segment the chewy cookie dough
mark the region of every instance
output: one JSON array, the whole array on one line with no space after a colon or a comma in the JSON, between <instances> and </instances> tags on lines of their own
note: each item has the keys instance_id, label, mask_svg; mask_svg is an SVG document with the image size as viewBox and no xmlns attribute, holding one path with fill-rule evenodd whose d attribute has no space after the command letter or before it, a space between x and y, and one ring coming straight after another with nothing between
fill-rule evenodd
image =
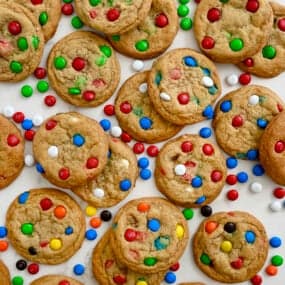
<instances>
[{"instance_id":1,"label":"chewy cookie dough","mask_svg":"<svg viewBox=\"0 0 285 285\"><path fill-rule=\"evenodd\" d=\"M59 190L48 188L36 189L24 192L17 197L11 204L6 214L6 225L8 232L8 238L11 244L18 253L25 258L31 261L47 264L60 264L67 260L76 253L81 246L84 239L85 231L85 218L80 206L70 196Z\"/></svg>"},{"instance_id":2,"label":"chewy cookie dough","mask_svg":"<svg viewBox=\"0 0 285 285\"><path fill-rule=\"evenodd\" d=\"M193 246L194 259L198 267L211 278L221 282L230 283L242 282L250 279L260 270L266 261L268 250L268 242L266 233L262 223L248 213L235 211L233 212L223 212L217 213L204 220L200 225L194 237Z\"/></svg>"},{"instance_id":3,"label":"chewy cookie dough","mask_svg":"<svg viewBox=\"0 0 285 285\"><path fill-rule=\"evenodd\" d=\"M44 276L39 278L30 283L30 285L82 285L84 284L72 278L66 276L60 275L46 275Z\"/></svg>"}]
</instances>

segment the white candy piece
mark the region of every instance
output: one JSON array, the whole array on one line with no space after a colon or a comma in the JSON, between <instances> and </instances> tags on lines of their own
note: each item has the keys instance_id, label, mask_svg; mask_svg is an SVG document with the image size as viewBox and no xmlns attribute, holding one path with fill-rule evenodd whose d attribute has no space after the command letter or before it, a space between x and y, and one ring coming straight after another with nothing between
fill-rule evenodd
<instances>
[{"instance_id":1,"label":"white candy piece","mask_svg":"<svg viewBox=\"0 0 285 285\"><path fill-rule=\"evenodd\" d=\"M104 196L104 190L100 188L97 188L93 189L93 195L99 198L103 198Z\"/></svg>"},{"instance_id":2,"label":"white candy piece","mask_svg":"<svg viewBox=\"0 0 285 285\"><path fill-rule=\"evenodd\" d=\"M168 93L163 92L161 93L160 94L160 98L164 101L171 101L171 99L170 95L166 94Z\"/></svg>"},{"instance_id":3,"label":"white candy piece","mask_svg":"<svg viewBox=\"0 0 285 285\"><path fill-rule=\"evenodd\" d=\"M251 183L250 187L250 191L254 193L258 193L262 192L263 188L262 184L258 182L255 182Z\"/></svg>"},{"instance_id":4,"label":"white candy piece","mask_svg":"<svg viewBox=\"0 0 285 285\"><path fill-rule=\"evenodd\" d=\"M120 137L122 133L122 130L119 126L115 126L111 128L111 135L114 137Z\"/></svg>"},{"instance_id":5,"label":"white candy piece","mask_svg":"<svg viewBox=\"0 0 285 285\"><path fill-rule=\"evenodd\" d=\"M181 164L177 164L179 165L176 165L174 170L176 175L182 176L186 173L186 169L185 165Z\"/></svg>"},{"instance_id":6,"label":"white candy piece","mask_svg":"<svg viewBox=\"0 0 285 285\"><path fill-rule=\"evenodd\" d=\"M138 72L142 70L143 70L144 66L144 62L141 60L134 60L132 64L132 66L133 70Z\"/></svg>"},{"instance_id":7,"label":"white candy piece","mask_svg":"<svg viewBox=\"0 0 285 285\"><path fill-rule=\"evenodd\" d=\"M59 157L58 156L58 147L54 146L50 146L48 149L48 155L53 158Z\"/></svg>"},{"instance_id":8,"label":"white candy piece","mask_svg":"<svg viewBox=\"0 0 285 285\"><path fill-rule=\"evenodd\" d=\"M26 155L25 156L24 161L26 166L31 167L34 165L35 161L33 155L29 154L28 154Z\"/></svg>"},{"instance_id":9,"label":"white candy piece","mask_svg":"<svg viewBox=\"0 0 285 285\"><path fill-rule=\"evenodd\" d=\"M253 95L249 97L248 103L251 105L255 105L259 104L259 96L255 95Z\"/></svg>"},{"instance_id":10,"label":"white candy piece","mask_svg":"<svg viewBox=\"0 0 285 285\"><path fill-rule=\"evenodd\" d=\"M15 110L13 106L9 105L5 106L3 109L3 113L5 117L10 118L12 117L15 112Z\"/></svg>"},{"instance_id":11,"label":"white candy piece","mask_svg":"<svg viewBox=\"0 0 285 285\"><path fill-rule=\"evenodd\" d=\"M272 212L277 212L281 211L282 207L282 206L281 202L276 200L269 204L269 208L270 208Z\"/></svg>"},{"instance_id":12,"label":"white candy piece","mask_svg":"<svg viewBox=\"0 0 285 285\"><path fill-rule=\"evenodd\" d=\"M214 86L214 82L211 77L205 76L202 78L202 84L206 87L210 87Z\"/></svg>"},{"instance_id":13,"label":"white candy piece","mask_svg":"<svg viewBox=\"0 0 285 285\"><path fill-rule=\"evenodd\" d=\"M239 80L238 81L238 76L234 74L231 74L226 77L226 82L229 86L233 86L238 84Z\"/></svg>"},{"instance_id":14,"label":"white candy piece","mask_svg":"<svg viewBox=\"0 0 285 285\"><path fill-rule=\"evenodd\" d=\"M34 115L32 119L32 121L35 127L36 126L40 126L42 123L44 119L43 120L43 116L39 115Z\"/></svg>"},{"instance_id":15,"label":"white candy piece","mask_svg":"<svg viewBox=\"0 0 285 285\"><path fill-rule=\"evenodd\" d=\"M139 87L139 91L142 93L146 93L148 89L148 87L147 83L142 83Z\"/></svg>"}]
</instances>

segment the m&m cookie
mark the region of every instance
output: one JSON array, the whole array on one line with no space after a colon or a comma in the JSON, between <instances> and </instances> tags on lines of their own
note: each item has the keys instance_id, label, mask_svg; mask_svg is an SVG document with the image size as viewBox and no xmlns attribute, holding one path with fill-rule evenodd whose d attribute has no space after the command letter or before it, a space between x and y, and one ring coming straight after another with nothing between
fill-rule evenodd
<instances>
[{"instance_id":1,"label":"m&m cookie","mask_svg":"<svg viewBox=\"0 0 285 285\"><path fill-rule=\"evenodd\" d=\"M3 285L10 285L10 274L8 269L4 263L0 260L0 284Z\"/></svg>"},{"instance_id":2,"label":"m&m cookie","mask_svg":"<svg viewBox=\"0 0 285 285\"><path fill-rule=\"evenodd\" d=\"M187 135L185 134L166 143L160 151L155 164L155 181L158 188L165 196L173 202L178 205L186 207L201 207L212 202L219 194L225 184L226 174L227 173L225 160L218 148L212 142L200 137L197 135Z\"/></svg>"},{"instance_id":3,"label":"m&m cookie","mask_svg":"<svg viewBox=\"0 0 285 285\"><path fill-rule=\"evenodd\" d=\"M230 283L235 283L250 280L262 267L266 261L268 250L268 242L266 233L262 223L253 216L245 212L233 211L235 212L220 212L213 215L203 221L195 234L192 246L195 262L200 269L211 278L221 282Z\"/></svg>"},{"instance_id":4,"label":"m&m cookie","mask_svg":"<svg viewBox=\"0 0 285 285\"><path fill-rule=\"evenodd\" d=\"M34 157L37 162L36 167L37 171L43 175L48 180L52 183L60 187L69 188L75 187L81 185L94 178L101 173L107 162L108 146L108 141L106 136L100 125L94 120L81 114L74 112L68 112L55 115L47 119L41 126L34 137L33 146Z\"/></svg>"},{"instance_id":5,"label":"m&m cookie","mask_svg":"<svg viewBox=\"0 0 285 285\"><path fill-rule=\"evenodd\" d=\"M120 66L115 53L109 43L101 37L97 36L95 33L83 31L70 33L53 46L47 61L48 75L51 85L62 99L71 104L83 107L92 107L100 105L112 96L119 82L120 76Z\"/></svg>"},{"instance_id":6,"label":"m&m cookie","mask_svg":"<svg viewBox=\"0 0 285 285\"><path fill-rule=\"evenodd\" d=\"M146 18L151 6L151 0L110 0L75 0L75 8L76 12L80 18L86 25L99 31L110 35L115 34L121 34L133 29Z\"/></svg>"},{"instance_id":7,"label":"m&m cookie","mask_svg":"<svg viewBox=\"0 0 285 285\"><path fill-rule=\"evenodd\" d=\"M87 183L71 189L71 190L90 205L101 208L113 206L122 200L127 197L127 196L135 186L136 180L138 176L138 171L137 160L132 150L129 146L118 139L109 137L109 144L108 161L102 172L96 178L86 182Z\"/></svg>"},{"instance_id":8,"label":"m&m cookie","mask_svg":"<svg viewBox=\"0 0 285 285\"><path fill-rule=\"evenodd\" d=\"M113 35L108 38L115 49L124 54L133 58L146 59L155 57L164 52L170 45L175 37L178 30L178 18L176 10L175 1L171 0L153 0L152 3L151 8L145 20L132 30L126 33L119 35Z\"/></svg>"},{"instance_id":9,"label":"m&m cookie","mask_svg":"<svg viewBox=\"0 0 285 285\"><path fill-rule=\"evenodd\" d=\"M242 159L257 160L258 158L260 138L266 127L273 117L283 110L284 103L280 97L271 90L265 87L256 85L252 85L250 86L242 87L227 94L220 100L216 106L214 119L212 123L215 133L217 142L222 149L227 153L238 158Z\"/></svg>"},{"instance_id":10,"label":"m&m cookie","mask_svg":"<svg viewBox=\"0 0 285 285\"><path fill-rule=\"evenodd\" d=\"M47 264L59 264L69 259L80 248L84 238L85 232L85 218L80 206L70 196L63 192L55 189L44 188L42 189L35 189L28 191L22 193L12 202L8 209L6 216L6 225L8 232L8 238L11 244L18 253L25 258L31 261Z\"/></svg>"},{"instance_id":11,"label":"m&m cookie","mask_svg":"<svg viewBox=\"0 0 285 285\"><path fill-rule=\"evenodd\" d=\"M45 275L31 282L30 285L82 285L84 284L72 278L66 276L60 275Z\"/></svg>"},{"instance_id":12,"label":"m&m cookie","mask_svg":"<svg viewBox=\"0 0 285 285\"><path fill-rule=\"evenodd\" d=\"M149 97L147 79L149 71L138 73L129 78L122 86L119 91L115 101L115 113L121 127L124 130L134 138L139 141L150 143L156 143L167 139L178 133L182 127L171 123L167 121L157 113L152 104Z\"/></svg>"},{"instance_id":13,"label":"m&m cookie","mask_svg":"<svg viewBox=\"0 0 285 285\"><path fill-rule=\"evenodd\" d=\"M0 150L1 159L0 162L0 189L4 188L14 181L20 173L24 165L24 140L19 129L11 122L7 119L4 116L0 115L0 127L1 131Z\"/></svg>"},{"instance_id":14,"label":"m&m cookie","mask_svg":"<svg viewBox=\"0 0 285 285\"><path fill-rule=\"evenodd\" d=\"M43 53L44 39L43 34L40 26L36 18L29 10L18 4L5 2L6 1L1 1L0 6L0 17L1 21L0 40L0 81L6 81L13 82L20 81L24 79L34 72L34 71L39 64Z\"/></svg>"},{"instance_id":15,"label":"m&m cookie","mask_svg":"<svg viewBox=\"0 0 285 285\"><path fill-rule=\"evenodd\" d=\"M92 259L92 267L93 273L97 281L102 285L116 285L120 284L131 285L160 285L163 280L165 272L162 272L150 274L146 274L134 272L118 262L115 257L114 252L110 244L110 229L102 237L94 249Z\"/></svg>"},{"instance_id":16,"label":"m&m cookie","mask_svg":"<svg viewBox=\"0 0 285 285\"><path fill-rule=\"evenodd\" d=\"M237 65L243 70L249 72L256 75L260 77L272 77L276 76L285 70L284 62L285 52L285 6L273 2L269 2L273 10L274 18L269 38L267 42L258 53L252 56L245 59Z\"/></svg>"},{"instance_id":17,"label":"m&m cookie","mask_svg":"<svg viewBox=\"0 0 285 285\"><path fill-rule=\"evenodd\" d=\"M194 33L199 46L202 51L214 61L226 63L238 63L246 58L255 54L265 45L269 37L273 21L273 12L268 0L264 0L203 0L197 6L194 19Z\"/></svg>"},{"instance_id":18,"label":"m&m cookie","mask_svg":"<svg viewBox=\"0 0 285 285\"><path fill-rule=\"evenodd\" d=\"M133 271L147 274L165 271L179 259L183 253L189 239L188 226L184 217L178 208L166 200L158 197L153 197L149 198L142 198L130 201L121 208L114 218L112 228L110 240L116 259L121 263Z\"/></svg>"}]
</instances>

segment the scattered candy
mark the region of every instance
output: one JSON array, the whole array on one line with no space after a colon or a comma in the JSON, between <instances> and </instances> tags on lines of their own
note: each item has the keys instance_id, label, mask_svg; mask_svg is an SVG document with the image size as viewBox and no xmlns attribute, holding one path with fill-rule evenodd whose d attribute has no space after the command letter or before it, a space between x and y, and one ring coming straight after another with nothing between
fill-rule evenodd
<instances>
[{"instance_id":1,"label":"scattered candy","mask_svg":"<svg viewBox=\"0 0 285 285\"><path fill-rule=\"evenodd\" d=\"M15 111L13 106L9 105L7 107L6 105L3 109L3 115L8 118L10 118L14 115Z\"/></svg>"},{"instance_id":2,"label":"scattered candy","mask_svg":"<svg viewBox=\"0 0 285 285\"><path fill-rule=\"evenodd\" d=\"M282 243L282 241L280 237L276 236L275 236L271 238L270 237L269 243L271 247L276 248L280 247Z\"/></svg>"},{"instance_id":3,"label":"scattered candy","mask_svg":"<svg viewBox=\"0 0 285 285\"><path fill-rule=\"evenodd\" d=\"M101 212L100 215L101 220L107 222L111 220L112 218L112 213L110 211L106 210L105 210Z\"/></svg>"},{"instance_id":4,"label":"scattered candy","mask_svg":"<svg viewBox=\"0 0 285 285\"><path fill-rule=\"evenodd\" d=\"M274 196L278 199L283 199L285 196L285 189L280 187L276 188L275 188L273 192Z\"/></svg>"},{"instance_id":5,"label":"scattered candy","mask_svg":"<svg viewBox=\"0 0 285 285\"><path fill-rule=\"evenodd\" d=\"M86 231L85 236L86 239L92 241L96 239L97 237L97 232L95 230L91 229L90 229Z\"/></svg>"},{"instance_id":6,"label":"scattered candy","mask_svg":"<svg viewBox=\"0 0 285 285\"><path fill-rule=\"evenodd\" d=\"M211 216L212 214L212 209L209 205L205 205L201 207L200 211L202 215L202 216L207 217Z\"/></svg>"},{"instance_id":7,"label":"scattered candy","mask_svg":"<svg viewBox=\"0 0 285 285\"><path fill-rule=\"evenodd\" d=\"M265 270L268 275L273 276L277 275L278 271L278 268L276 266L272 265L268 265Z\"/></svg>"},{"instance_id":8,"label":"scattered candy","mask_svg":"<svg viewBox=\"0 0 285 285\"><path fill-rule=\"evenodd\" d=\"M190 208L185 208L182 212L183 214L185 219L188 220L192 219L194 216L194 211Z\"/></svg>"},{"instance_id":9,"label":"scattered candy","mask_svg":"<svg viewBox=\"0 0 285 285\"><path fill-rule=\"evenodd\" d=\"M33 275L38 273L39 271L39 265L35 263L32 263L28 265L27 270L29 273Z\"/></svg>"},{"instance_id":10,"label":"scattered candy","mask_svg":"<svg viewBox=\"0 0 285 285\"><path fill-rule=\"evenodd\" d=\"M147 180L151 178L152 175L151 170L150 170L146 168L147 169L141 169L140 172L140 176L143 180Z\"/></svg>"},{"instance_id":11,"label":"scattered candy","mask_svg":"<svg viewBox=\"0 0 285 285\"><path fill-rule=\"evenodd\" d=\"M85 268L83 264L76 264L73 268L73 270L74 274L79 276L84 274L85 270Z\"/></svg>"},{"instance_id":12,"label":"scattered candy","mask_svg":"<svg viewBox=\"0 0 285 285\"><path fill-rule=\"evenodd\" d=\"M132 69L137 72L139 72L143 70L144 66L144 62L141 60L134 60L132 64Z\"/></svg>"},{"instance_id":13,"label":"scattered candy","mask_svg":"<svg viewBox=\"0 0 285 285\"><path fill-rule=\"evenodd\" d=\"M231 169L235 169L233 168L237 167L238 163L238 160L234 157L230 157L228 158L227 158L226 162L227 168Z\"/></svg>"},{"instance_id":14,"label":"scattered candy","mask_svg":"<svg viewBox=\"0 0 285 285\"><path fill-rule=\"evenodd\" d=\"M27 266L27 262L25 260L21 259L17 261L16 264L16 268L21 271L25 270Z\"/></svg>"},{"instance_id":15,"label":"scattered candy","mask_svg":"<svg viewBox=\"0 0 285 285\"><path fill-rule=\"evenodd\" d=\"M258 193L262 192L263 187L261 183L257 182L252 182L254 183L251 183L250 187L250 191L254 193Z\"/></svg>"},{"instance_id":16,"label":"scattered candy","mask_svg":"<svg viewBox=\"0 0 285 285\"><path fill-rule=\"evenodd\" d=\"M281 211L282 207L282 205L280 201L276 200L277 201L274 201L269 204L269 208L272 210L270 211L277 212Z\"/></svg>"},{"instance_id":17,"label":"scattered candy","mask_svg":"<svg viewBox=\"0 0 285 285\"><path fill-rule=\"evenodd\" d=\"M167 284L172 284L176 282L176 275L172 272L167 272L164 279Z\"/></svg>"},{"instance_id":18,"label":"scattered candy","mask_svg":"<svg viewBox=\"0 0 285 285\"><path fill-rule=\"evenodd\" d=\"M238 84L239 80L237 75L235 74L231 74L227 76L226 79L226 83L230 86L234 86Z\"/></svg>"},{"instance_id":19,"label":"scattered candy","mask_svg":"<svg viewBox=\"0 0 285 285\"><path fill-rule=\"evenodd\" d=\"M122 129L118 126L115 126L111 128L111 135L114 137L120 138L118 137L120 137L122 133Z\"/></svg>"},{"instance_id":20,"label":"scattered candy","mask_svg":"<svg viewBox=\"0 0 285 285\"><path fill-rule=\"evenodd\" d=\"M227 193L227 197L230 201L234 201L238 199L239 195L237 191L235 190L229 190Z\"/></svg>"},{"instance_id":21,"label":"scattered candy","mask_svg":"<svg viewBox=\"0 0 285 285\"><path fill-rule=\"evenodd\" d=\"M149 161L147 157L141 157L138 161L138 166L143 169L147 168L149 165Z\"/></svg>"}]
</instances>

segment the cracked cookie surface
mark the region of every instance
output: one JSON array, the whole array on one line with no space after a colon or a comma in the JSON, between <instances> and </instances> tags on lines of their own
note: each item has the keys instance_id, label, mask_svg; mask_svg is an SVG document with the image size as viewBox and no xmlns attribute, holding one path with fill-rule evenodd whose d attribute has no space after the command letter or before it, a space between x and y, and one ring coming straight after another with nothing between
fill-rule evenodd
<instances>
[{"instance_id":1,"label":"cracked cookie surface","mask_svg":"<svg viewBox=\"0 0 285 285\"><path fill-rule=\"evenodd\" d=\"M31 261L47 264L59 264L69 259L80 248L83 241L85 233L85 218L80 206L70 196L63 192L55 189L46 188L34 189L24 192L17 197L10 205L6 215L6 226L8 230L8 239L18 254Z\"/></svg>"},{"instance_id":2,"label":"cracked cookie surface","mask_svg":"<svg viewBox=\"0 0 285 285\"><path fill-rule=\"evenodd\" d=\"M30 285L59 285L63 284L68 285L82 285L84 284L72 278L62 275L46 275L37 279L30 283Z\"/></svg>"},{"instance_id":3,"label":"cracked cookie surface","mask_svg":"<svg viewBox=\"0 0 285 285\"><path fill-rule=\"evenodd\" d=\"M0 284L3 285L8 285L12 284L10 282L10 274L8 269L4 263L0 260Z\"/></svg>"},{"instance_id":4,"label":"cracked cookie surface","mask_svg":"<svg viewBox=\"0 0 285 285\"><path fill-rule=\"evenodd\" d=\"M66 188L70 188L81 185L92 179L102 172L107 162L108 146L107 138L100 125L94 120L81 114L74 112L68 112L55 115L46 120L41 126L37 132L33 140L33 150L35 158L37 162L37 170L48 180L52 183L60 187Z\"/></svg>"},{"instance_id":5,"label":"cracked cookie surface","mask_svg":"<svg viewBox=\"0 0 285 285\"><path fill-rule=\"evenodd\" d=\"M223 212L217 213L204 220L200 225L194 236L193 247L194 259L198 267L206 274L210 277L218 281L227 283L242 282L250 279L260 270L266 261L268 250L268 242L266 233L262 223L253 216L245 212L233 211L235 212Z\"/></svg>"}]
</instances>

